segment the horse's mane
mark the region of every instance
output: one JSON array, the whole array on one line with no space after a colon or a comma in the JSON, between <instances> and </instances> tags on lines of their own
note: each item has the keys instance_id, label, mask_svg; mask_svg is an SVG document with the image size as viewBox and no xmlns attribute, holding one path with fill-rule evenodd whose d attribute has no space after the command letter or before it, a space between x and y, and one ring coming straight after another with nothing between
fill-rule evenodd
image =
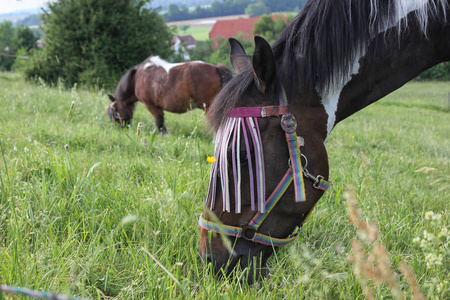
<instances>
[{"instance_id":1,"label":"horse's mane","mask_svg":"<svg viewBox=\"0 0 450 300\"><path fill-rule=\"evenodd\" d=\"M135 94L134 87L135 89L134 77L139 65L131 68L122 76L116 88L114 95L115 99L127 108L128 112L132 117L135 109L136 103L135 101L127 101L134 98L130 96Z\"/></svg>"},{"instance_id":2,"label":"horse's mane","mask_svg":"<svg viewBox=\"0 0 450 300\"><path fill-rule=\"evenodd\" d=\"M241 97L248 89L253 81L253 77L251 68L248 69L236 74L232 80L225 84L216 96L211 105L207 113L207 116L211 125L213 126L216 131L226 118L229 110L234 107L238 106L240 105L236 102L243 97Z\"/></svg>"},{"instance_id":3,"label":"horse's mane","mask_svg":"<svg viewBox=\"0 0 450 300\"><path fill-rule=\"evenodd\" d=\"M128 70L127 71L121 78L116 88L115 95L115 96L122 95L128 92L131 87L133 93L134 93L134 89L133 80L135 74L138 66L134 66Z\"/></svg>"},{"instance_id":4,"label":"horse's mane","mask_svg":"<svg viewBox=\"0 0 450 300\"><path fill-rule=\"evenodd\" d=\"M281 59L281 69L295 76L290 78L295 86L301 81L309 94L316 91L323 96L332 93L337 88L344 85L349 79L355 64L364 52L370 41L390 28L397 28L394 32L398 35L410 26L409 22L414 22L418 25L425 36L429 18L437 18L443 22L447 21L446 11L449 5L449 0L310 0L298 15L283 32L273 46L275 57ZM411 18L404 18L413 11ZM374 45L378 47L383 45Z\"/></svg>"},{"instance_id":5,"label":"horse's mane","mask_svg":"<svg viewBox=\"0 0 450 300\"><path fill-rule=\"evenodd\" d=\"M446 13L449 7L449 0L309 0L303 9L282 33L272 47L274 55L277 60L278 77L290 80L288 84L290 88L285 86L290 105L295 104L295 100L292 96L294 88L301 86L310 95L317 92L325 99L330 95L341 89L350 78L356 62L365 54L366 48L375 37L380 34L395 34L399 37L402 32L413 25L418 26L426 38L428 20L436 19L440 22L447 22ZM223 123L230 108L240 106L239 99L242 98L253 81L253 74L251 68L236 75L221 91L216 98L208 113L208 117L215 130ZM375 46L373 53L386 45L380 44ZM282 75L288 74L287 78Z\"/></svg>"}]
</instances>

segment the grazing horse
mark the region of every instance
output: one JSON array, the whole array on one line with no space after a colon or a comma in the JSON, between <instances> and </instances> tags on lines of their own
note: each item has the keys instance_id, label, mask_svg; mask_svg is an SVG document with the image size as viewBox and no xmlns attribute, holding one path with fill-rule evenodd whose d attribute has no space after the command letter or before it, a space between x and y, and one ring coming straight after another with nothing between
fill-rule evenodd
<instances>
[{"instance_id":1,"label":"grazing horse","mask_svg":"<svg viewBox=\"0 0 450 300\"><path fill-rule=\"evenodd\" d=\"M151 56L143 62L127 71L120 80L116 89L114 96L108 94L111 101L108 111L111 121L115 121L123 127L129 124L133 116L136 102L141 101L155 118L157 127L161 133L168 133L164 123L164 111L176 113L184 113L191 109L196 108L208 109L214 97L219 91L222 85L231 78L231 72L223 65L216 66L202 61L194 61L182 63L169 63L156 56Z\"/></svg>"},{"instance_id":2,"label":"grazing horse","mask_svg":"<svg viewBox=\"0 0 450 300\"><path fill-rule=\"evenodd\" d=\"M358 0L310 0L271 47L262 37L255 37L255 50L250 63L241 44L236 39L229 39L231 47L230 58L233 67L237 73L217 95L207 114L208 119L216 132L215 162L212 166L205 210L200 217L200 254L205 261L212 262L218 274L229 274L237 264L249 270L247 279L250 283L267 273L266 262L276 248L292 241L317 202L330 185L328 159L324 142L336 124L400 87L427 69L441 62L450 60L450 0Z\"/></svg>"}]
</instances>

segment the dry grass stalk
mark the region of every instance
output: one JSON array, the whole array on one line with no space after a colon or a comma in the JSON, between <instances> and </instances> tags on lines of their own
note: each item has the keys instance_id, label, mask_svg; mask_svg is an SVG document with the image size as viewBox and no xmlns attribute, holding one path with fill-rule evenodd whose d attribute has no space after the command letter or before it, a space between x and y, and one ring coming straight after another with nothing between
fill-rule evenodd
<instances>
[{"instance_id":1,"label":"dry grass stalk","mask_svg":"<svg viewBox=\"0 0 450 300\"><path fill-rule=\"evenodd\" d=\"M140 134L143 123L141 122L139 122L137 126L137 130L136 135L139 136Z\"/></svg>"},{"instance_id":2,"label":"dry grass stalk","mask_svg":"<svg viewBox=\"0 0 450 300\"><path fill-rule=\"evenodd\" d=\"M355 193L351 190L344 193L344 197L347 201L347 210L350 221L355 227L361 240L368 246L372 245L372 253L367 253L360 242L356 238L352 242L352 246L353 254L349 256L349 260L353 265L355 276L362 286L364 293L368 299L374 299L374 294L371 288L373 283L376 287L387 283L396 299L405 299L405 294L401 289L398 280L397 275L390 264L388 255L384 246L381 242L376 242L379 236L379 232L376 226L368 223L362 220ZM404 262L400 267L412 291L413 299L425 299L417 285L413 274Z\"/></svg>"},{"instance_id":3,"label":"dry grass stalk","mask_svg":"<svg viewBox=\"0 0 450 300\"><path fill-rule=\"evenodd\" d=\"M412 299L415 300L425 300L426 298L421 292L420 288L417 284L417 282L414 274L410 268L404 261L399 264L399 268L401 272L404 276L410 287L412 294Z\"/></svg>"}]
</instances>

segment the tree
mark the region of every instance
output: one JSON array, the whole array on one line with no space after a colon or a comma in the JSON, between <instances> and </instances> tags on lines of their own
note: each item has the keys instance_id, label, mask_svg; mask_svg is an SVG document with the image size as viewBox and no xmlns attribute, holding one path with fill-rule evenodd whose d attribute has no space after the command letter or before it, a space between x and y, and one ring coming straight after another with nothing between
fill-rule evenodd
<instances>
[{"instance_id":1,"label":"tree","mask_svg":"<svg viewBox=\"0 0 450 300\"><path fill-rule=\"evenodd\" d=\"M33 48L35 47L36 41L39 39L29 27L21 26L17 28L16 33L17 45L18 49L23 48L28 52L29 51Z\"/></svg>"},{"instance_id":2,"label":"tree","mask_svg":"<svg viewBox=\"0 0 450 300\"><path fill-rule=\"evenodd\" d=\"M277 15L274 20L272 16L266 15L261 16L260 20L255 21L253 32L254 35L259 35L267 40L270 44L274 42L278 37L287 25L293 20L293 16L289 14L284 17L280 15Z\"/></svg>"},{"instance_id":3,"label":"tree","mask_svg":"<svg viewBox=\"0 0 450 300\"><path fill-rule=\"evenodd\" d=\"M149 1L143 0L60 0L55 2L49 3L48 10L43 14L42 18L46 43L42 53L38 54L26 71L26 75L30 78L37 76L50 83L61 79L69 86L78 83L93 85L101 85L114 86L125 70L141 62L150 55L159 55L166 58L171 54L172 34L169 29L165 26L164 21L154 10L148 9L146 5Z\"/></svg>"},{"instance_id":4,"label":"tree","mask_svg":"<svg viewBox=\"0 0 450 300\"><path fill-rule=\"evenodd\" d=\"M170 4L168 7L167 15L166 19L169 21L175 21L180 19L181 13L179 8L177 4Z\"/></svg>"},{"instance_id":5,"label":"tree","mask_svg":"<svg viewBox=\"0 0 450 300\"><path fill-rule=\"evenodd\" d=\"M275 11L279 12L286 11L292 11L297 10L303 8L307 1L308 0L275 0L277 1L269 0L258 0L264 3L271 11Z\"/></svg>"},{"instance_id":6,"label":"tree","mask_svg":"<svg viewBox=\"0 0 450 300\"><path fill-rule=\"evenodd\" d=\"M4 71L7 70L11 70L11 66L13 65L14 61L13 43L14 35L14 29L10 21L6 21L0 24L0 70Z\"/></svg>"},{"instance_id":7,"label":"tree","mask_svg":"<svg viewBox=\"0 0 450 300\"><path fill-rule=\"evenodd\" d=\"M17 25L32 26L36 26L41 24L41 21L38 14L32 14L34 15L30 15L22 19L17 21L16 23Z\"/></svg>"},{"instance_id":8,"label":"tree","mask_svg":"<svg viewBox=\"0 0 450 300\"><path fill-rule=\"evenodd\" d=\"M196 44L195 48L188 50L189 55L191 59L192 60L197 60L210 61L209 59L213 52L214 52L213 45L213 41L211 40L207 40L203 41L197 41Z\"/></svg>"},{"instance_id":9,"label":"tree","mask_svg":"<svg viewBox=\"0 0 450 300\"><path fill-rule=\"evenodd\" d=\"M450 80L450 62L443 62L425 71L419 75L416 79L419 80L446 80L446 81Z\"/></svg>"},{"instance_id":10,"label":"tree","mask_svg":"<svg viewBox=\"0 0 450 300\"><path fill-rule=\"evenodd\" d=\"M0 39L0 46L3 50L4 49L9 46L10 46L14 37L14 29L11 21L5 21L2 23L0 23L0 34L1 32Z\"/></svg>"},{"instance_id":11,"label":"tree","mask_svg":"<svg viewBox=\"0 0 450 300\"><path fill-rule=\"evenodd\" d=\"M270 9L263 3L254 3L254 4L247 5L249 6L245 9L245 14L246 14L250 17L255 17L260 16L264 14L268 14L271 13Z\"/></svg>"},{"instance_id":12,"label":"tree","mask_svg":"<svg viewBox=\"0 0 450 300\"><path fill-rule=\"evenodd\" d=\"M186 34L187 29L191 28L190 27L190 25L185 24L180 26L180 30L183 31L183 34Z\"/></svg>"},{"instance_id":13,"label":"tree","mask_svg":"<svg viewBox=\"0 0 450 300\"><path fill-rule=\"evenodd\" d=\"M10 71L12 67L15 62L19 49L20 51L20 56L24 56L28 55L30 50L34 48L37 37L32 30L27 27L23 26L17 27L13 27L11 21L6 21L0 24L0 69L4 71Z\"/></svg>"},{"instance_id":14,"label":"tree","mask_svg":"<svg viewBox=\"0 0 450 300\"><path fill-rule=\"evenodd\" d=\"M215 16L219 15L224 12L224 5L223 3L216 0L210 5L210 10L211 10L213 15Z\"/></svg>"},{"instance_id":15,"label":"tree","mask_svg":"<svg viewBox=\"0 0 450 300\"><path fill-rule=\"evenodd\" d=\"M166 20L169 21L176 21L180 20L189 19L191 14L190 14L189 10L186 5L182 5L180 9L177 4L171 4L168 6L168 10L166 16Z\"/></svg>"}]
</instances>

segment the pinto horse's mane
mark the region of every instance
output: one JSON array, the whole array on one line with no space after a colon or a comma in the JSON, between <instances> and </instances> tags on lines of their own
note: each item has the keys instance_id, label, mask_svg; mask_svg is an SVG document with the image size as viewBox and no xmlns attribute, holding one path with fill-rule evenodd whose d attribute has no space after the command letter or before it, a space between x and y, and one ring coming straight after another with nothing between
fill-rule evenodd
<instances>
[{"instance_id":1,"label":"pinto horse's mane","mask_svg":"<svg viewBox=\"0 0 450 300\"><path fill-rule=\"evenodd\" d=\"M300 78L307 92L316 91L323 96L332 93L336 88L340 88L349 80L355 66L364 54L369 43L379 34L387 34L387 30L393 28L398 29L390 32L400 36L402 32L410 26L412 22L417 23L425 37L427 33L427 25L430 18L437 18L444 22L446 21L446 9L449 4L449 0L361 0L357 1L347 0L328 0L316 1L312 0L308 2L296 18L283 32L273 46L275 57L281 57L281 68L297 68L297 72L289 72L289 74L297 74L298 78L293 78L298 84ZM412 12L412 18L406 19L407 15ZM378 48L385 45L370 45Z\"/></svg>"},{"instance_id":2,"label":"pinto horse's mane","mask_svg":"<svg viewBox=\"0 0 450 300\"><path fill-rule=\"evenodd\" d=\"M426 38L427 32L427 24L430 19L437 19L442 22L447 22L446 10L450 0L310 0L296 17L282 33L272 47L278 66L279 76L287 75L291 88L302 86L307 94L318 93L325 99L336 90L340 90L350 78L358 61L365 53L370 41L380 34L388 34L388 29L396 28L398 30L389 30L389 35L393 32L400 37L401 33L411 26L412 22L418 25ZM216 129L224 120L220 115L236 106L250 84L253 76L251 70L246 70L236 76L240 80L233 80L227 84L219 95L220 102L213 106L208 116ZM289 98L293 91L286 90ZM294 105L296 99L288 99ZM406 18L410 12L413 18ZM379 48L385 45L374 45ZM371 51L374 55L378 51Z\"/></svg>"},{"instance_id":3,"label":"pinto horse's mane","mask_svg":"<svg viewBox=\"0 0 450 300\"><path fill-rule=\"evenodd\" d=\"M135 74L138 66L135 66L131 68L127 70L127 71L121 78L118 84L116 89L116 93L119 92L120 92L120 94L126 93L130 88L134 89L133 80Z\"/></svg>"}]
</instances>

